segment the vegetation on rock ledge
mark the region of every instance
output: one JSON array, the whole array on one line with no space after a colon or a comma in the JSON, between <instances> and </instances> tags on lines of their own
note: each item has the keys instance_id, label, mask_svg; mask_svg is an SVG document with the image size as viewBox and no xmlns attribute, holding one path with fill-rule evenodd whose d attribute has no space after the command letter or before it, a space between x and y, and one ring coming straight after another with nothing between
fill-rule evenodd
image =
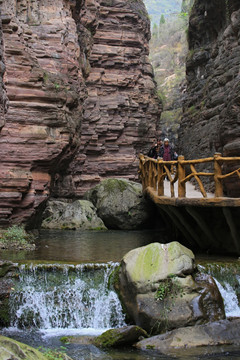
<instances>
[{"instance_id":1,"label":"vegetation on rock ledge","mask_svg":"<svg viewBox=\"0 0 240 360\"><path fill-rule=\"evenodd\" d=\"M22 250L34 250L35 248L35 244L33 244L33 236L27 233L23 226L13 225L6 230L0 232L0 248L3 249L8 249L12 248Z\"/></svg>"}]
</instances>

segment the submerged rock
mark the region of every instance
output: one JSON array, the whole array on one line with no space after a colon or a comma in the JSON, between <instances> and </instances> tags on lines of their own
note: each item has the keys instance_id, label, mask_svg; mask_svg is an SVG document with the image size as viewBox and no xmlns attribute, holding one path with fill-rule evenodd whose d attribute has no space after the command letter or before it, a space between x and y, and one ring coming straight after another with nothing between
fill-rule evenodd
<instances>
[{"instance_id":1,"label":"submerged rock","mask_svg":"<svg viewBox=\"0 0 240 360\"><path fill-rule=\"evenodd\" d=\"M173 242L165 245L155 243L139 248L133 250L126 254L122 260L118 275L115 279L115 287L131 321L140 326L150 333L159 333L176 328L218 320L225 318L223 301L215 282L211 276L197 273L194 263L194 256L191 251L177 242Z\"/></svg>"},{"instance_id":2,"label":"submerged rock","mask_svg":"<svg viewBox=\"0 0 240 360\"><path fill-rule=\"evenodd\" d=\"M2 336L0 336L0 360L10 360L8 359L20 360L24 359L31 360L47 360L47 359L42 353L35 349L29 346L9 338Z\"/></svg>"},{"instance_id":3,"label":"submerged rock","mask_svg":"<svg viewBox=\"0 0 240 360\"><path fill-rule=\"evenodd\" d=\"M102 220L97 216L96 209L93 204L89 201L85 200L77 200L72 203L67 203L63 201L55 200L50 200L45 211L43 215L44 219L42 223L42 227L46 229L77 229L92 230L96 229L101 230L106 229L106 228Z\"/></svg>"},{"instance_id":4,"label":"submerged rock","mask_svg":"<svg viewBox=\"0 0 240 360\"><path fill-rule=\"evenodd\" d=\"M159 351L162 353L170 355L170 354L174 355L181 349L188 349L198 347L226 345L240 345L240 319L236 319L231 321L227 320L223 320L216 322L177 329L166 333L166 334L159 335L146 339L142 340L135 345L139 349L145 350L150 349Z\"/></svg>"},{"instance_id":5,"label":"submerged rock","mask_svg":"<svg viewBox=\"0 0 240 360\"><path fill-rule=\"evenodd\" d=\"M140 184L124 179L106 179L85 194L85 198L91 201L96 206L98 214L108 228L113 229L118 229L131 230L148 227L150 222L153 218L154 209L155 209L154 205L152 204L143 197L142 191L142 187Z\"/></svg>"},{"instance_id":6,"label":"submerged rock","mask_svg":"<svg viewBox=\"0 0 240 360\"><path fill-rule=\"evenodd\" d=\"M94 340L94 344L99 347L117 347L127 345L131 345L137 342L140 338L144 338L148 337L148 334L141 328L137 326L131 325L133 326L127 326L120 328L115 329L111 329L105 332Z\"/></svg>"}]
</instances>

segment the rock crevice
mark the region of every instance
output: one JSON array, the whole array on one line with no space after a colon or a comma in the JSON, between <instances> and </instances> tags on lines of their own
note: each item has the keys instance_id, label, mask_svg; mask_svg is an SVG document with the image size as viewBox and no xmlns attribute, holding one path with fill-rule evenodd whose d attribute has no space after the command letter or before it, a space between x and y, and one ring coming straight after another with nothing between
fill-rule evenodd
<instances>
[{"instance_id":1,"label":"rock crevice","mask_svg":"<svg viewBox=\"0 0 240 360\"><path fill-rule=\"evenodd\" d=\"M193 7L189 23L189 51L186 64L187 80L187 89L183 109L184 113L179 134L179 142L180 152L189 159L209 157L216 152L221 152L225 156L239 156L240 142L239 111L239 96L240 34L240 2L233 0L226 1L222 0L216 1L196 0ZM226 194L230 196L240 196L240 185L238 180L233 177L225 182ZM226 170L230 171L236 169L232 165Z\"/></svg>"}]
</instances>

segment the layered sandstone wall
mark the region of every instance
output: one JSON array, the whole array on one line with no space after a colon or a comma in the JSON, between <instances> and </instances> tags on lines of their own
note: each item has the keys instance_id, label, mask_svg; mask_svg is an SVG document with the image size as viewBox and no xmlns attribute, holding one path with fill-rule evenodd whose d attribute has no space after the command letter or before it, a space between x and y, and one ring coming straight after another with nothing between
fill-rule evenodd
<instances>
[{"instance_id":1,"label":"layered sandstone wall","mask_svg":"<svg viewBox=\"0 0 240 360\"><path fill-rule=\"evenodd\" d=\"M196 158L207 157L219 151L226 156L240 156L240 45L240 2L236 0L195 0L189 23L189 52L186 65L187 79L187 91L183 108L184 114L179 133L179 140L180 152L188 158ZM240 196L240 184L236 177L225 183L228 196ZM235 168L231 166L228 170Z\"/></svg>"},{"instance_id":2,"label":"layered sandstone wall","mask_svg":"<svg viewBox=\"0 0 240 360\"><path fill-rule=\"evenodd\" d=\"M70 196L74 195L80 196L91 186L96 185L102 178L121 176L135 181L138 177L138 152L146 152L151 143L152 139L156 137L156 127L160 110L153 75L152 67L149 62L148 55L148 42L150 38L150 26L146 11L142 1L112 0L114 1L98 0L96 1L86 1L80 12L81 24L85 26L85 36L83 41L91 46L87 48L88 72L86 82L87 98L83 105L84 112L81 135L81 146L76 157L70 166L67 175L59 173L56 177L54 192L54 196Z\"/></svg>"},{"instance_id":3,"label":"layered sandstone wall","mask_svg":"<svg viewBox=\"0 0 240 360\"><path fill-rule=\"evenodd\" d=\"M8 102L6 91L3 79L5 71L4 56L4 48L3 39L2 28L1 9L0 12L0 129L4 126L5 122L5 115L7 110ZM2 2L1 0L0 0L0 6Z\"/></svg>"},{"instance_id":4,"label":"layered sandstone wall","mask_svg":"<svg viewBox=\"0 0 240 360\"><path fill-rule=\"evenodd\" d=\"M0 225L7 225L13 222L28 221L40 210L49 195L74 197L79 196L94 183L107 176L125 176L129 178L137 178L137 153L149 146L155 134L155 127L159 112L152 72L148 59L149 24L143 4L140 0L135 1L113 0L1 0L0 4L2 13L3 28L4 58L6 66L4 81L9 101L9 107L0 135Z\"/></svg>"},{"instance_id":5,"label":"layered sandstone wall","mask_svg":"<svg viewBox=\"0 0 240 360\"><path fill-rule=\"evenodd\" d=\"M79 61L79 54L80 50L75 22L72 16L70 2L59 0L32 1L22 0L3 0L2 5L3 33L5 49L4 53L6 66L5 83L9 100L9 107L6 117L5 125L2 129L0 137L1 179L0 201L1 213L1 224L28 220L49 195L51 178L57 169L66 167L65 163L69 161L80 144L79 133L82 115L82 103L85 97L85 85Z\"/></svg>"}]
</instances>

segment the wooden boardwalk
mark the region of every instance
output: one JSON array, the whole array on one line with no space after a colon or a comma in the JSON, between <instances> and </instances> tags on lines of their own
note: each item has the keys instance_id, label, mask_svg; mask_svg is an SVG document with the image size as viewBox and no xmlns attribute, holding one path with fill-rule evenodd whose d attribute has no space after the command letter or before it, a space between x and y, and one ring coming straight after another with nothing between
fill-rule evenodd
<instances>
[{"instance_id":1,"label":"wooden boardwalk","mask_svg":"<svg viewBox=\"0 0 240 360\"><path fill-rule=\"evenodd\" d=\"M191 160L186 160L180 156L178 161L165 162L161 159L155 160L140 154L140 167L139 171L144 193L158 206L158 210L172 234L177 233L177 237L182 237L186 244L192 248L196 248L202 251L226 252L240 255L240 198L232 198L224 196L224 181L231 176L239 187L240 194L240 157L223 158L220 154L216 154L214 157L205 159ZM201 180L204 176L210 178L214 193L207 192L205 182ZM232 169L227 173L225 164L230 164ZM207 162L209 171L202 170ZM194 179L194 185L189 181Z\"/></svg>"}]
</instances>

